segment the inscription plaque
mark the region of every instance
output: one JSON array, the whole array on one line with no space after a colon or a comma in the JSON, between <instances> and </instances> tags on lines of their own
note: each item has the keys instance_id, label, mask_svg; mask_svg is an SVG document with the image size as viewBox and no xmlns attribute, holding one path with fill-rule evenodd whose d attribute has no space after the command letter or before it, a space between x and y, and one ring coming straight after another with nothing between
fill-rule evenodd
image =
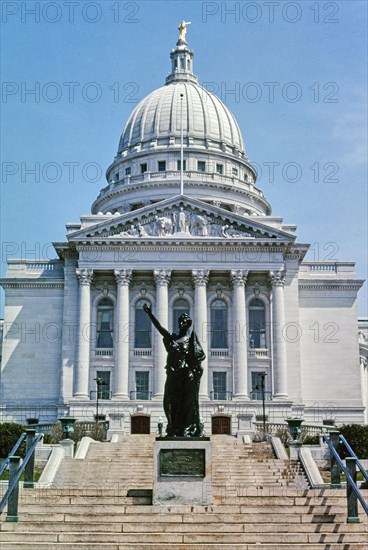
<instances>
[{"instance_id":1,"label":"inscription plaque","mask_svg":"<svg viewBox=\"0 0 368 550\"><path fill-rule=\"evenodd\" d=\"M159 475L163 477L205 477L205 449L161 449L159 457Z\"/></svg>"}]
</instances>

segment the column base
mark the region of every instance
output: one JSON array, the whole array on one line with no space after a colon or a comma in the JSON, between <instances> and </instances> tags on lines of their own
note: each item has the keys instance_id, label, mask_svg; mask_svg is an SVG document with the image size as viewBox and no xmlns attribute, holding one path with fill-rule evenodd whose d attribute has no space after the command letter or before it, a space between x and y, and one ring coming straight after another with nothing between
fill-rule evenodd
<instances>
[{"instance_id":1,"label":"column base","mask_svg":"<svg viewBox=\"0 0 368 550\"><path fill-rule=\"evenodd\" d=\"M121 401L130 401L129 395L121 393L118 393L113 395L111 400L114 401L118 400Z\"/></svg>"},{"instance_id":2,"label":"column base","mask_svg":"<svg viewBox=\"0 0 368 550\"><path fill-rule=\"evenodd\" d=\"M152 397L152 401L163 401L164 393L158 393L156 394Z\"/></svg>"},{"instance_id":3,"label":"column base","mask_svg":"<svg viewBox=\"0 0 368 550\"><path fill-rule=\"evenodd\" d=\"M86 400L90 401L90 398L88 394L82 393L76 393L74 394L73 395L73 399L80 400Z\"/></svg>"},{"instance_id":4,"label":"column base","mask_svg":"<svg viewBox=\"0 0 368 550\"><path fill-rule=\"evenodd\" d=\"M199 397L200 401L208 401L210 400L210 396L209 398L208 394L203 393L202 395L200 392Z\"/></svg>"},{"instance_id":5,"label":"column base","mask_svg":"<svg viewBox=\"0 0 368 550\"><path fill-rule=\"evenodd\" d=\"M237 394L233 396L233 400L239 400L246 401L250 401L250 399L249 395L245 394Z\"/></svg>"},{"instance_id":6,"label":"column base","mask_svg":"<svg viewBox=\"0 0 368 550\"><path fill-rule=\"evenodd\" d=\"M280 393L278 394L274 394L272 398L273 401L282 401L289 400L290 402L290 397L286 394Z\"/></svg>"}]
</instances>

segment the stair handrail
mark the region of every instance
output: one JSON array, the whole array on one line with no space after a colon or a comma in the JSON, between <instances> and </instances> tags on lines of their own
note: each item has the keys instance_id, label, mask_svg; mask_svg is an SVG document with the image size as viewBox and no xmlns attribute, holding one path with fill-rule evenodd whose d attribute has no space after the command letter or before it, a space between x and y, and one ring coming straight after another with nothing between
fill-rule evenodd
<instances>
[{"instance_id":1,"label":"stair handrail","mask_svg":"<svg viewBox=\"0 0 368 550\"><path fill-rule=\"evenodd\" d=\"M1 514L8 500L14 489L19 482L21 476L25 468L34 452L36 447L39 442L43 437L43 433L39 433L36 437L32 445L29 449L25 457L14 478L10 482L9 480L9 485L7 490L5 494L0 503L0 512Z\"/></svg>"},{"instance_id":2,"label":"stair handrail","mask_svg":"<svg viewBox=\"0 0 368 550\"><path fill-rule=\"evenodd\" d=\"M347 441L343 435L339 435L340 440L344 445L347 450L350 454L350 456L356 459L356 463L359 469L366 481L368 481L368 474L362 464L359 460Z\"/></svg>"},{"instance_id":3,"label":"stair handrail","mask_svg":"<svg viewBox=\"0 0 368 550\"><path fill-rule=\"evenodd\" d=\"M341 458L332 444L327 435L323 435L323 439L327 444L331 453L332 453L338 465L344 473L346 477L347 482L350 486L361 504L364 511L368 516L368 505L365 501L358 487L352 478Z\"/></svg>"},{"instance_id":4,"label":"stair handrail","mask_svg":"<svg viewBox=\"0 0 368 550\"><path fill-rule=\"evenodd\" d=\"M14 455L23 441L26 436L26 432L23 432L11 450L8 456L5 460L1 467L0 472L0 479L9 463L10 459L10 457Z\"/></svg>"}]
</instances>

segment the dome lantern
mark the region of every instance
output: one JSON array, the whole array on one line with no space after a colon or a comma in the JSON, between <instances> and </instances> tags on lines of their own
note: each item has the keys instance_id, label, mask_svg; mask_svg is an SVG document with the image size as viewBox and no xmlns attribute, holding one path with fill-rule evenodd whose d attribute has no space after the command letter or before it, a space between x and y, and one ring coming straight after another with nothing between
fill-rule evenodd
<instances>
[{"instance_id":1,"label":"dome lantern","mask_svg":"<svg viewBox=\"0 0 368 550\"><path fill-rule=\"evenodd\" d=\"M185 38L186 26L191 23L189 22L182 21L178 28L181 31L175 49L171 51L170 55L172 62L172 70L170 75L166 79L166 84L171 84L172 82L183 81L190 81L198 84L198 79L193 73L193 60L194 54L192 50L187 47L187 42Z\"/></svg>"}]
</instances>

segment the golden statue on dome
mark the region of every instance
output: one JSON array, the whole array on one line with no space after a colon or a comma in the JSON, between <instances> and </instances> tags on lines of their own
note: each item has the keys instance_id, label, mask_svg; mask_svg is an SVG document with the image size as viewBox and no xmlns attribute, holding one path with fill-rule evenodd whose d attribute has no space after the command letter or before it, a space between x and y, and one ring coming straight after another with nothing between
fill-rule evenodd
<instances>
[{"instance_id":1,"label":"golden statue on dome","mask_svg":"<svg viewBox=\"0 0 368 550\"><path fill-rule=\"evenodd\" d=\"M191 24L191 22L187 22L184 20L183 20L178 27L178 29L180 32L179 37L179 41L187 42L186 41L186 34L187 30L186 27Z\"/></svg>"}]
</instances>

